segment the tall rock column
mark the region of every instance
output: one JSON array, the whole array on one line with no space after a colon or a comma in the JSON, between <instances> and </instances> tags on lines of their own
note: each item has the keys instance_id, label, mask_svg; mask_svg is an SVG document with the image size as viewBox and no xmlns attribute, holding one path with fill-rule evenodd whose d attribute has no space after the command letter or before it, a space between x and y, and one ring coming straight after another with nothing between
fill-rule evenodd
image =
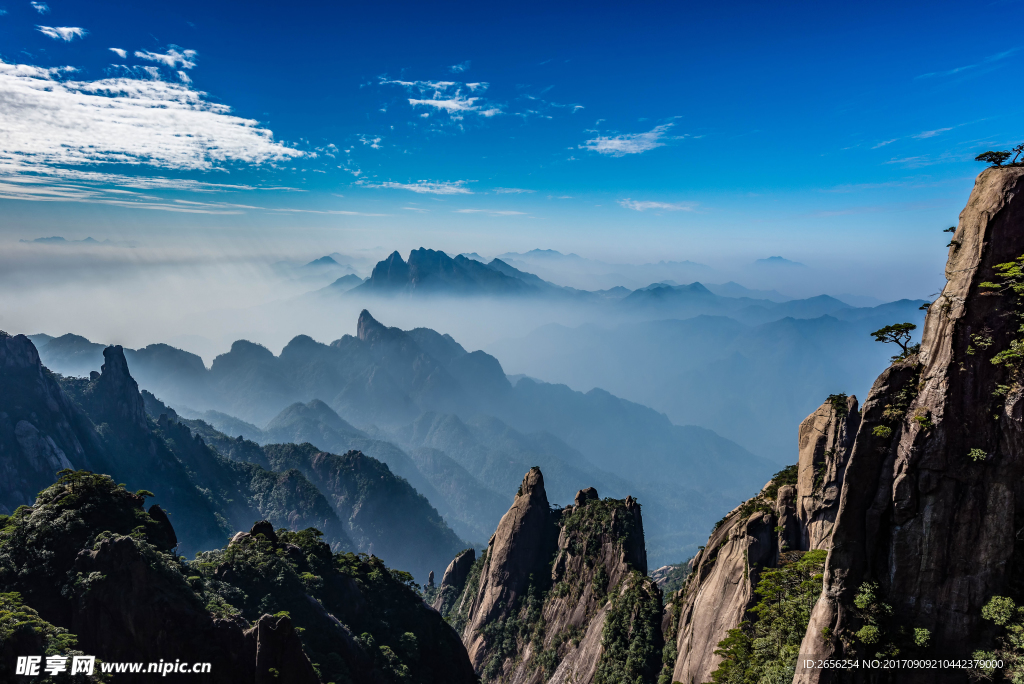
<instances>
[{"instance_id":1,"label":"tall rock column","mask_svg":"<svg viewBox=\"0 0 1024 684\"><path fill-rule=\"evenodd\" d=\"M502 518L495 533L490 539L476 597L472 605L468 622L463 634L463 641L467 648L474 668L479 671L486 655L487 645L481 630L486 625L505 617L517 608L517 600L526 593L533 575L533 581L544 581L551 570L546 566L556 550L558 530L551 513L541 472L536 466L526 474L511 508Z\"/></svg>"},{"instance_id":2,"label":"tall rock column","mask_svg":"<svg viewBox=\"0 0 1024 684\"><path fill-rule=\"evenodd\" d=\"M827 549L838 508L844 473L860 420L857 398L834 395L801 423L798 435L799 452L798 467L798 479L795 504L801 532L799 550Z\"/></svg>"},{"instance_id":3,"label":"tall rock column","mask_svg":"<svg viewBox=\"0 0 1024 684\"><path fill-rule=\"evenodd\" d=\"M920 352L894 364L878 378L866 400L841 493L822 594L814 608L801 650L802 658L872 655L877 648L856 634L869 618L853 602L868 582L877 583L877 599L893 608L879 638L912 652L901 635L927 629L932 652L946 658L967 658L975 647L987 646L991 635L981 617L981 607L994 595L1018 592L1024 571L1024 541L1016 531L1024 527L1024 402L1019 377L1004 365L991 364L992 357L1020 337L1016 295L978 287L982 282L997 280L994 267L1024 255L1024 169L1020 168L989 169L980 174L951 243L943 292L928 310ZM903 670L900 681L963 681L967 677L960 670ZM832 681L839 676L834 670L797 670L796 682ZM858 681L867 673L851 675Z\"/></svg>"}]
</instances>

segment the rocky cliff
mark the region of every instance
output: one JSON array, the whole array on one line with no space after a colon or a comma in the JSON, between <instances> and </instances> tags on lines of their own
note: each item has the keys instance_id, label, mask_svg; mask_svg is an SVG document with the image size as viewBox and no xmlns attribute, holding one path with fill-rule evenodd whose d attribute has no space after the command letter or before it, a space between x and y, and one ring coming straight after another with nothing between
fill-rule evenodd
<instances>
[{"instance_id":1,"label":"rocky cliff","mask_svg":"<svg viewBox=\"0 0 1024 684\"><path fill-rule=\"evenodd\" d=\"M1024 599L1024 466L1024 325L1024 277L1018 259L1024 255L1024 168L993 168L981 173L949 245L946 286L928 311L921 344L905 350L877 379L861 408L854 397L832 396L799 426L796 472L780 473L761 493L725 517L694 561L686 587L673 597L663 616L663 629L675 635L676 650L672 681L689 682L763 680L808 683L843 681L960 682L969 679L962 669L906 669L895 673L802 668L802 662L830 658L971 658L973 653L997 651L1008 663L1007 677L1020 676L1019 652L999 627L1009 622L985 607L995 596L1006 607Z\"/></svg>"},{"instance_id":2,"label":"rocky cliff","mask_svg":"<svg viewBox=\"0 0 1024 684\"><path fill-rule=\"evenodd\" d=\"M822 593L814 609L800 652L812 657L838 657L927 648L948 658L968 657L974 648L991 645L993 627L982 618L982 606L996 594L1020 599L1024 569L1024 490L1024 405L1020 371L1020 295L1001 267L1024 254L1024 200L1020 196L1024 168L987 169L980 175L950 243L946 287L929 309L919 352L896 362L878 378L865 402L843 483ZM962 671L904 671L902 681L962 681ZM797 682L831 681L836 675L826 670L797 671Z\"/></svg>"},{"instance_id":3,"label":"rocky cliff","mask_svg":"<svg viewBox=\"0 0 1024 684\"><path fill-rule=\"evenodd\" d=\"M691 571L683 588L668 603L662 621L667 640L674 641L675 653L666 654L666 675L670 667L673 682L709 682L724 660L720 644L743 624L751 631L757 616L752 612L759 600L758 586L764 570L791 572L808 552L828 548L837 510L839 489L843 483L852 439L860 420L856 396L833 395L801 423L798 434L799 463L778 473L756 496L740 505L717 524L705 547L690 561Z\"/></svg>"},{"instance_id":4,"label":"rocky cliff","mask_svg":"<svg viewBox=\"0 0 1024 684\"><path fill-rule=\"evenodd\" d=\"M484 680L515 683L651 681L656 678L662 644L660 625L661 594L654 582L646 577L647 566L640 506L635 500L600 499L595 488L580 490L572 506L552 510L548 503L540 470L534 467L525 477L510 511L503 518L484 555L470 568L462 595L448 617L462 632L473 666Z\"/></svg>"}]
</instances>

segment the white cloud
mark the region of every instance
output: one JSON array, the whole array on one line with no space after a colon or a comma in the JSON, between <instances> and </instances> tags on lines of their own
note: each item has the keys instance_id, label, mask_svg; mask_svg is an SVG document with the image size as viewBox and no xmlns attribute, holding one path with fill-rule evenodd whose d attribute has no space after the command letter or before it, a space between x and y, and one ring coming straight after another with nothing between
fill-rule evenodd
<instances>
[{"instance_id":1,"label":"white cloud","mask_svg":"<svg viewBox=\"0 0 1024 684\"><path fill-rule=\"evenodd\" d=\"M108 49L118 55L121 59L125 59L127 56L127 52L123 49L110 47L112 48L108 48Z\"/></svg>"},{"instance_id":2,"label":"white cloud","mask_svg":"<svg viewBox=\"0 0 1024 684\"><path fill-rule=\"evenodd\" d=\"M871 149L877 149L895 142L900 139L892 139L880 142L872 147Z\"/></svg>"},{"instance_id":3,"label":"white cloud","mask_svg":"<svg viewBox=\"0 0 1024 684\"><path fill-rule=\"evenodd\" d=\"M164 54L147 51L137 51L133 54L138 58L154 62L158 62L170 68L174 69L179 66L184 69L191 69L196 66L195 59L198 53L194 50L186 50L180 52L172 47Z\"/></svg>"},{"instance_id":4,"label":"white cloud","mask_svg":"<svg viewBox=\"0 0 1024 684\"><path fill-rule=\"evenodd\" d=\"M667 131L675 124L669 123L657 126L649 132L634 134L625 134L614 136L599 136L584 143L580 148L616 157L645 152L665 145L664 140L678 139L667 135Z\"/></svg>"},{"instance_id":5,"label":"white cloud","mask_svg":"<svg viewBox=\"0 0 1024 684\"><path fill-rule=\"evenodd\" d=\"M182 213L217 214L239 214L243 211L235 206L216 203L204 203L182 204L166 201L156 197L129 191L122 191L70 184L50 184L26 176L18 177L0 175L0 198L34 201L50 201L87 203Z\"/></svg>"},{"instance_id":6,"label":"white cloud","mask_svg":"<svg viewBox=\"0 0 1024 684\"><path fill-rule=\"evenodd\" d=\"M408 97L409 104L413 107L428 107L445 112L453 119L462 119L466 113L472 113L488 118L492 117L503 112L500 107L486 102L479 96L471 97L463 94L463 88L473 93L484 92L490 85L484 82L464 83L449 81L409 81L389 80L381 76L379 80L382 85L398 85L408 90L418 92L422 97ZM428 118L421 113L421 118Z\"/></svg>"},{"instance_id":7,"label":"white cloud","mask_svg":"<svg viewBox=\"0 0 1024 684\"><path fill-rule=\"evenodd\" d=\"M83 38L87 32L83 29L79 27L59 27L37 26L37 30L49 37L58 40L69 42L76 37Z\"/></svg>"},{"instance_id":8,"label":"white cloud","mask_svg":"<svg viewBox=\"0 0 1024 684\"><path fill-rule=\"evenodd\" d=\"M585 108L584 106L580 105L573 105L572 112L572 113L576 113L577 111Z\"/></svg>"},{"instance_id":9,"label":"white cloud","mask_svg":"<svg viewBox=\"0 0 1024 684\"><path fill-rule=\"evenodd\" d=\"M40 2L34 1L29 4L40 14L47 14L50 10L48 6L45 2Z\"/></svg>"},{"instance_id":10,"label":"white cloud","mask_svg":"<svg viewBox=\"0 0 1024 684\"><path fill-rule=\"evenodd\" d=\"M468 70L471 63L469 59L464 62L459 64L453 65L449 67L449 71L453 73L462 73Z\"/></svg>"},{"instance_id":11,"label":"white cloud","mask_svg":"<svg viewBox=\"0 0 1024 684\"><path fill-rule=\"evenodd\" d=\"M513 194L534 193L536 190L529 189L513 188L497 187L492 190L497 194Z\"/></svg>"},{"instance_id":12,"label":"white cloud","mask_svg":"<svg viewBox=\"0 0 1024 684\"><path fill-rule=\"evenodd\" d=\"M283 161L301 157L304 153L274 140L272 131L259 127L258 122L231 115L229 106L206 101L205 94L180 84L116 77L97 81L64 81L59 79L69 68L51 69L0 62L0 162L15 163L31 168L65 165L115 163L152 166L157 168L208 170L227 162L254 164Z\"/></svg>"},{"instance_id":13,"label":"white cloud","mask_svg":"<svg viewBox=\"0 0 1024 684\"><path fill-rule=\"evenodd\" d=\"M697 203L688 202L680 203L671 203L652 201L638 201L628 198L617 201L621 206L625 208L641 212L649 210L670 211L692 211L697 205Z\"/></svg>"},{"instance_id":14,"label":"white cloud","mask_svg":"<svg viewBox=\"0 0 1024 684\"><path fill-rule=\"evenodd\" d=\"M221 215L242 214L249 210L264 212L315 213L374 216L381 215L344 211L316 211L300 209L262 207L258 205L205 200L166 199L152 193L164 191L182 191L198 193L249 192L264 191L298 191L293 188L283 187L222 184L175 178L113 174L62 168L31 168L14 163L0 162L0 198L35 201L73 202L182 213Z\"/></svg>"},{"instance_id":15,"label":"white cloud","mask_svg":"<svg viewBox=\"0 0 1024 684\"><path fill-rule=\"evenodd\" d=\"M460 209L454 211L454 213L471 214L482 213L494 216L504 216L525 215L525 212L518 211L504 210L469 209Z\"/></svg>"},{"instance_id":16,"label":"white cloud","mask_svg":"<svg viewBox=\"0 0 1024 684\"><path fill-rule=\"evenodd\" d=\"M925 139L930 138L945 132L952 130L952 127L943 128L932 130L922 132L911 137L917 139Z\"/></svg>"},{"instance_id":17,"label":"white cloud","mask_svg":"<svg viewBox=\"0 0 1024 684\"><path fill-rule=\"evenodd\" d=\"M380 183L363 182L357 181L357 183L366 187L374 188L401 189L423 194L451 195L462 194L474 194L465 185L468 181L431 181L421 180L413 183L401 183L389 181Z\"/></svg>"},{"instance_id":18,"label":"white cloud","mask_svg":"<svg viewBox=\"0 0 1024 684\"><path fill-rule=\"evenodd\" d=\"M365 135L360 135L359 139L362 144L370 146L373 149L380 149L381 145L382 137L368 137Z\"/></svg>"},{"instance_id":19,"label":"white cloud","mask_svg":"<svg viewBox=\"0 0 1024 684\"><path fill-rule=\"evenodd\" d=\"M297 190L293 188L281 187L271 187L263 188L251 185L212 183L187 179L152 176L118 174L57 167L32 166L16 162L0 162L0 175L9 178L17 178L17 182L61 182L82 183L145 190L173 190L206 193L229 191L282 190Z\"/></svg>"},{"instance_id":20,"label":"white cloud","mask_svg":"<svg viewBox=\"0 0 1024 684\"><path fill-rule=\"evenodd\" d=\"M490 117L500 113L498 108L490 107L486 108L476 104L481 99L475 97L467 98L456 92L453 97L446 99L431 99L425 100L409 98L409 104L413 106L427 106L446 111L451 115L456 115L462 112L474 112L486 117Z\"/></svg>"},{"instance_id":21,"label":"white cloud","mask_svg":"<svg viewBox=\"0 0 1024 684\"><path fill-rule=\"evenodd\" d=\"M191 83L191 79L186 72L182 71L177 72L180 82L187 84Z\"/></svg>"}]
</instances>

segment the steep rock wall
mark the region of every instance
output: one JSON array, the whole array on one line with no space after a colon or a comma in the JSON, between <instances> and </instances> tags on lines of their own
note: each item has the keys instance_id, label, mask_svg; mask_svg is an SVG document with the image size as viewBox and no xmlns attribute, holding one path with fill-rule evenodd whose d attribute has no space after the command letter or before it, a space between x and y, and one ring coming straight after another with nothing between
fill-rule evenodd
<instances>
[{"instance_id":1,"label":"steep rock wall","mask_svg":"<svg viewBox=\"0 0 1024 684\"><path fill-rule=\"evenodd\" d=\"M859 407L856 397L837 397L826 402L800 424L798 436L799 451L798 466L798 481L795 494L795 509L800 522L801 537L798 549L805 550L827 548L837 512L846 465L860 421Z\"/></svg>"},{"instance_id":2,"label":"steep rock wall","mask_svg":"<svg viewBox=\"0 0 1024 684\"><path fill-rule=\"evenodd\" d=\"M978 285L994 279L994 265L1014 260L1024 252L1024 203L1020 197L1024 168L988 169L980 175L951 242L946 272L948 281L939 299L930 305L919 354L895 364L880 376L869 394L843 486L822 595L816 605L801 650L812 658L871 651L854 636L864 619L853 605L854 596L866 582L878 582L880 594L893 610L891 625L929 630L932 650L946 657L964 657L987 636L980 609L991 596L1019 587L1024 543L1014 531L1023 527L1024 407L1019 382L1006 367L991 364L992 355L1009 347L1021 322L1013 315L1012 293L999 295ZM962 671L906 671L902 681L961 681ZM797 670L796 682L832 681L836 675L826 670ZM972 448L984 453L984 458L969 458ZM879 436L877 426L892 430L888 437Z\"/></svg>"},{"instance_id":3,"label":"steep rock wall","mask_svg":"<svg viewBox=\"0 0 1024 684\"><path fill-rule=\"evenodd\" d=\"M798 465L779 473L754 497L740 505L724 518L712 533L707 544L690 562L692 571L685 584L666 607L662 622L667 639L675 639L676 654L671 681L708 683L723 657L715 652L723 639L745 619L756 602L755 589L763 569L777 567L785 553L828 548L853 439L860 421L856 396L833 395L801 423L798 435Z\"/></svg>"},{"instance_id":4,"label":"steep rock wall","mask_svg":"<svg viewBox=\"0 0 1024 684\"><path fill-rule=\"evenodd\" d=\"M751 512L746 502L730 514L713 532L707 544L691 562L693 569L687 583L676 598L679 612L676 640L677 657L673 670L672 681L689 682L707 682L722 659L715 651L728 632L739 624L751 606L754 598L753 590L761 567L773 567L777 562L779 547L775 531L777 516L774 506Z\"/></svg>"}]
</instances>

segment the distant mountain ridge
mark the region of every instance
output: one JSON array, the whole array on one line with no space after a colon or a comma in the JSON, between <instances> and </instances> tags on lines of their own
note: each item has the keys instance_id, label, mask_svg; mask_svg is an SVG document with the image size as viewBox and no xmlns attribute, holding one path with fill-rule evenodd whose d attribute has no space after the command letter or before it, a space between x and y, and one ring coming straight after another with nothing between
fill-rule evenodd
<instances>
[{"instance_id":1,"label":"distant mountain ridge","mask_svg":"<svg viewBox=\"0 0 1024 684\"><path fill-rule=\"evenodd\" d=\"M19 505L31 505L37 492L54 483L56 471L86 469L113 476L134 488L160 493L154 502L172 518L184 553L221 546L234 533L251 525L253 520L268 519L275 525L296 530L317 526L334 549L371 551L424 579L431 570L439 570L465 543L447 527L441 515L403 478L395 476L384 463L353 450L336 456L307 444L260 447L219 433L206 424L183 421L152 394L140 392L121 347L105 347L103 367L86 378L61 378L45 368L28 337L0 334L0 469L7 475L0 483L0 513L11 514Z\"/></svg>"},{"instance_id":2,"label":"distant mountain ridge","mask_svg":"<svg viewBox=\"0 0 1024 684\"><path fill-rule=\"evenodd\" d=\"M537 292L546 285L538 278L529 274L524 274L497 260L488 264L460 255L452 258L440 251L420 248L410 251L409 260L405 261L397 251L376 265L367 281L355 289L353 293L409 293L475 295L479 294L496 295L527 294ZM530 276L531 282L522 276Z\"/></svg>"},{"instance_id":3,"label":"distant mountain ridge","mask_svg":"<svg viewBox=\"0 0 1024 684\"><path fill-rule=\"evenodd\" d=\"M482 493L507 491L519 481L524 468L541 465L548 474L550 492L568 501L580 477L587 476L611 495L625 496L630 490L666 512L650 529L652 554L675 558L719 510L727 510L735 497L771 472L771 465L707 429L673 425L664 415L597 389L584 394L565 387L521 379L513 386L497 359L481 351L469 352L450 337L425 328L406 331L382 325L365 310L358 319L356 336L345 336L327 346L302 335L294 338L277 357L261 345L239 340L207 370L191 354L147 348L131 354L142 385L173 406L190 408L222 429L263 442L307 440L324 450L358 449L387 463L433 503L462 535L480 540L502 511ZM446 478L456 478L467 486L453 489ZM60 346L64 359L81 360ZM255 436L243 423L261 427Z\"/></svg>"},{"instance_id":4,"label":"distant mountain ridge","mask_svg":"<svg viewBox=\"0 0 1024 684\"><path fill-rule=\"evenodd\" d=\"M731 281L720 284L705 284L696 280L681 285L677 279L666 278L630 289L618 286L602 290L582 290L555 284L561 265L577 263L579 256L536 250L525 255L513 254L484 263L475 256L459 255L453 258L441 251L420 248L411 251L407 262L397 251L376 264L370 277L360 283L355 276L348 276L312 294L319 296L344 295L350 299L365 296L390 297L400 296L501 297L521 297L590 307L595 315L629 318L688 318L700 315L727 315L746 323L758 324L787 317L810 318L827 315L855 318L865 316L846 310L873 309L877 306L853 306L842 299L873 304L872 298L844 294L842 298L823 295L796 300L773 290L750 289ZM804 266L777 256L763 263L799 267ZM532 255L541 260L530 265L512 258ZM660 262L669 272L681 263L689 269L690 262ZM524 268L549 268L546 279Z\"/></svg>"}]
</instances>

